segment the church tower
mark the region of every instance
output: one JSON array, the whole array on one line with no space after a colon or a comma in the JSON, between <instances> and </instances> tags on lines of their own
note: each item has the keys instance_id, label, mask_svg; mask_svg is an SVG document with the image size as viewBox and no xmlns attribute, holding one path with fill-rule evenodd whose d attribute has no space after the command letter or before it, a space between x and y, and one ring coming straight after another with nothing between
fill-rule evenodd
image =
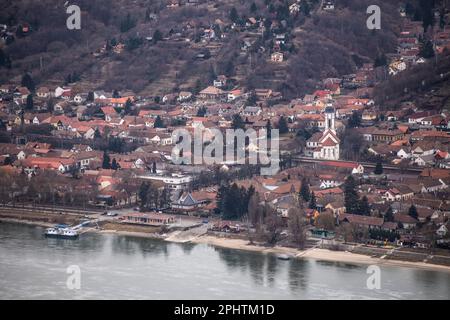
<instances>
[{"instance_id":1,"label":"church tower","mask_svg":"<svg viewBox=\"0 0 450 320\"><path fill-rule=\"evenodd\" d=\"M335 134L336 134L335 125L335 109L332 107L327 107L325 110L325 132L329 130Z\"/></svg>"}]
</instances>

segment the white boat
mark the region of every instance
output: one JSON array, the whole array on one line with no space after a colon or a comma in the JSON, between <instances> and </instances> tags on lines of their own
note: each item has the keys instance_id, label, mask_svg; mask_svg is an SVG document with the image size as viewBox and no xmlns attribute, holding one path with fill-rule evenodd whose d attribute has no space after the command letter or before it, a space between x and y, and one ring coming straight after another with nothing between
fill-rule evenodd
<instances>
[{"instance_id":1,"label":"white boat","mask_svg":"<svg viewBox=\"0 0 450 320\"><path fill-rule=\"evenodd\" d=\"M279 254L278 256L277 254L277 259L282 260L283 260L287 261L291 259L291 256L290 256L286 254Z\"/></svg>"},{"instance_id":2,"label":"white boat","mask_svg":"<svg viewBox=\"0 0 450 320\"><path fill-rule=\"evenodd\" d=\"M46 229L45 234L46 237L56 238L69 239L77 239L79 235L79 233L75 230L69 227L63 227L57 226L55 227Z\"/></svg>"}]
</instances>

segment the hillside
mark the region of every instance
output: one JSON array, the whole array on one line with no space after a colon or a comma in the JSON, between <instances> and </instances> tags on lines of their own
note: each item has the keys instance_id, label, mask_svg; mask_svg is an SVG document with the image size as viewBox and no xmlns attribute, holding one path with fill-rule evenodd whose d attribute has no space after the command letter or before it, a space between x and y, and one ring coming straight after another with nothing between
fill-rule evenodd
<instances>
[{"instance_id":1,"label":"hillside","mask_svg":"<svg viewBox=\"0 0 450 320\"><path fill-rule=\"evenodd\" d=\"M253 6L251 2L234 0L220 1L198 1L196 5L173 7L166 6L173 1L77 0L82 12L82 30L67 30L66 24L67 15L62 1L52 0L37 1L27 0L6 0L0 6L0 24L5 24L14 31L14 41L3 45L2 49L11 61L11 69L3 67L0 73L0 84L14 79L17 83L25 72L30 72L35 82L41 85L59 85L63 82L74 82L83 89L130 90L150 96L166 94L177 90L191 90L195 92L209 84L216 75L223 74L235 78L237 85L249 88L269 88L281 91L287 99L302 95L314 88L319 79L351 73L359 66L366 62L371 62L382 54L395 51L397 34L399 30L398 1L344 0L336 1L336 8L331 11L324 11L319 0L304 1L297 13L289 10L294 1L255 1ZM378 3L382 9L382 30L372 31L366 28L367 6ZM284 62L270 62L271 53L283 51ZM25 34L16 31L24 26L31 26L30 31Z\"/></svg>"}]
</instances>

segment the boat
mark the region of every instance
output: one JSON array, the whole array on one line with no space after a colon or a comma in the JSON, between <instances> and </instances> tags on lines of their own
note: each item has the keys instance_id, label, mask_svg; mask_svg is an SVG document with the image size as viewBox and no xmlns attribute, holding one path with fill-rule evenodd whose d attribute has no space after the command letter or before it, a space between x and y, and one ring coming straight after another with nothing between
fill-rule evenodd
<instances>
[{"instance_id":1,"label":"boat","mask_svg":"<svg viewBox=\"0 0 450 320\"><path fill-rule=\"evenodd\" d=\"M54 227L46 229L45 233L44 233L46 237L52 238L71 239L77 239L79 235L78 231L75 230L65 225L58 225Z\"/></svg>"},{"instance_id":2,"label":"boat","mask_svg":"<svg viewBox=\"0 0 450 320\"><path fill-rule=\"evenodd\" d=\"M288 255L284 254L279 254L278 256L277 254L277 259L282 260L283 260L287 261L291 259L292 258Z\"/></svg>"}]
</instances>

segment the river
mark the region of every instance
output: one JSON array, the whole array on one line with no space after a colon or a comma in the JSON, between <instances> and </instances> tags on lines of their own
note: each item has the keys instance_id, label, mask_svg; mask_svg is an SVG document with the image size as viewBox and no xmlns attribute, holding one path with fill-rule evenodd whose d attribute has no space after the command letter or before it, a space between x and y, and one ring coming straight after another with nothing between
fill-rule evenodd
<instances>
[{"instance_id":1,"label":"river","mask_svg":"<svg viewBox=\"0 0 450 320\"><path fill-rule=\"evenodd\" d=\"M109 234L82 234L78 240L45 239L42 228L2 222L0 226L0 299L265 299L450 299L450 273L398 267L381 267L380 289L370 290L367 286L367 266L312 260L298 260L282 261L270 255L219 248L201 244L178 244L157 240L131 237ZM69 276L67 268L75 265L80 271L80 289L69 289L66 283Z\"/></svg>"}]
</instances>

